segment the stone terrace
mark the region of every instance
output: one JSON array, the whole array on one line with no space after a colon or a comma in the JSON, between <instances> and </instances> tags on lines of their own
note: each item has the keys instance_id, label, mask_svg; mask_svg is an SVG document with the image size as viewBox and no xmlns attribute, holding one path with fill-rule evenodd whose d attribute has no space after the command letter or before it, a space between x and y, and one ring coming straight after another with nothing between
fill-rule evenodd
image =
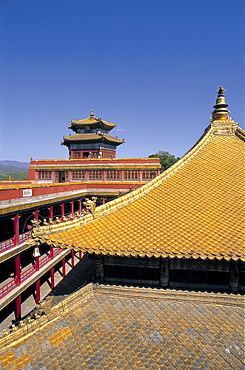
<instances>
[{"instance_id":1,"label":"stone terrace","mask_svg":"<svg viewBox=\"0 0 245 370\"><path fill-rule=\"evenodd\" d=\"M49 370L54 369L102 369L196 369L244 369L243 359L244 355L242 346L244 334L244 297L240 295L218 293L196 292L142 288L95 285L91 283L63 300L55 306L50 305L44 309L45 314L33 322L33 327L18 339L18 330L11 334L12 338L10 343L7 336L1 340L1 345L6 347L1 351L0 364L1 369Z\"/></svg>"}]
</instances>

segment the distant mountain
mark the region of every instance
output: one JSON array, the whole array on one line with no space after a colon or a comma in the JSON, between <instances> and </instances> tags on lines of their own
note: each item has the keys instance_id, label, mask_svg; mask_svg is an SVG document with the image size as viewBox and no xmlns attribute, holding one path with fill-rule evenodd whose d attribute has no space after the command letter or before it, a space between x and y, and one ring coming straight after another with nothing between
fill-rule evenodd
<instances>
[{"instance_id":1,"label":"distant mountain","mask_svg":"<svg viewBox=\"0 0 245 370\"><path fill-rule=\"evenodd\" d=\"M10 167L10 169L11 171L13 167L14 172L23 172L27 172L28 170L29 163L27 162L23 162L7 160L0 160L0 167L1 165L5 167ZM15 171L14 168L17 168L18 170L19 171ZM1 168L0 171L2 172ZM21 168L21 171L20 170Z\"/></svg>"},{"instance_id":2,"label":"distant mountain","mask_svg":"<svg viewBox=\"0 0 245 370\"><path fill-rule=\"evenodd\" d=\"M24 162L12 161L4 160L6 161L0 161L0 181L4 181L13 180L15 181L20 180L27 180L28 178L28 174L27 176L28 171L28 167L29 163Z\"/></svg>"}]
</instances>

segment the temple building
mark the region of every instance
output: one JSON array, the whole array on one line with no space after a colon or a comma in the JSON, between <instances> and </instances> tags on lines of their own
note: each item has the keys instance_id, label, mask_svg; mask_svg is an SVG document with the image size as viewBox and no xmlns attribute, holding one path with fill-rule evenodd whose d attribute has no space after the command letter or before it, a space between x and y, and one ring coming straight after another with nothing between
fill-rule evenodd
<instances>
[{"instance_id":1,"label":"temple building","mask_svg":"<svg viewBox=\"0 0 245 370\"><path fill-rule=\"evenodd\" d=\"M123 144L124 140L119 139L108 134L111 130L117 126L117 124L102 120L94 115L93 111L91 111L90 116L84 119L80 120L72 120L70 126L67 127L72 130L76 133L74 134L63 138L62 145L68 146L69 152L69 159L92 158L116 158L116 150L117 146Z\"/></svg>"},{"instance_id":2,"label":"temple building","mask_svg":"<svg viewBox=\"0 0 245 370\"><path fill-rule=\"evenodd\" d=\"M107 134L116 124L99 119L91 112L90 117L79 121L72 121L70 126L77 134L64 138L63 144L68 146L70 159L42 160L31 159L29 168L28 181L12 182L0 182L0 264L1 268L0 287L0 300L1 320L19 319L26 314L28 307L34 308L46 294L44 287L49 285L50 289L54 289L60 278L64 278L69 270L73 268L83 257L82 252L75 253L74 251L57 249L46 245L41 245L36 248L31 243L33 225L45 226L49 224L58 224L75 219L79 220L89 212L85 207L92 199L96 201L96 205L103 204L122 196L144 185L159 174L161 166L158 158L122 158L116 159L116 147L124 142ZM25 304L31 298L31 303Z\"/></svg>"},{"instance_id":3,"label":"temple building","mask_svg":"<svg viewBox=\"0 0 245 370\"><path fill-rule=\"evenodd\" d=\"M69 152L67 161L63 159L49 160L35 160L31 158L30 162L28 179L38 184L43 183L82 182L92 182L112 183L111 188L114 188L116 183L132 183L142 185L160 174L160 163L158 158L122 158L116 159L116 152L117 146L121 145L125 141L109 135L108 132L118 125L101 119L95 116L92 110L90 116L81 120L72 121L68 127L73 130L76 134L63 137L62 145L67 146Z\"/></svg>"},{"instance_id":4,"label":"temple building","mask_svg":"<svg viewBox=\"0 0 245 370\"><path fill-rule=\"evenodd\" d=\"M91 181L88 173L88 181L47 183L38 183L41 179L7 189L0 187L2 195L9 191L9 198L0 203L0 230L8 230L9 239L0 244L1 277L13 270L12 277L6 280L0 288L0 308L3 316L6 305L15 304L16 321L0 335L0 369L153 369L244 369L244 301L245 279L244 216L244 151L245 133L229 115L223 88L220 86L210 123L199 140L185 156L164 172L147 183L126 181L122 175L121 181ZM72 180L72 164L79 166L87 161L108 161L108 167L115 158L73 158L54 167L55 161L43 169L44 163L31 163L32 171L51 171L51 179L64 167L68 177ZM34 295L37 306L25 318L21 310L29 291ZM43 299L39 291L44 281L49 281L53 290ZM64 278L56 286L54 276L58 271ZM33 225L33 229L23 233L29 223ZM72 269L66 276L69 264ZM28 266L30 259L35 265Z\"/></svg>"},{"instance_id":5,"label":"temple building","mask_svg":"<svg viewBox=\"0 0 245 370\"><path fill-rule=\"evenodd\" d=\"M97 207L90 205L91 214L87 215L81 220L76 220L58 225L51 225L49 230L40 228L34 231L35 240L56 247L87 253L97 262L97 279L102 282L153 285L161 287L241 291L245 291L244 207L244 149L245 133L229 115L224 94L225 90L221 87L217 91L218 95L209 125L192 149L180 160L167 170L142 187L109 203Z\"/></svg>"}]
</instances>

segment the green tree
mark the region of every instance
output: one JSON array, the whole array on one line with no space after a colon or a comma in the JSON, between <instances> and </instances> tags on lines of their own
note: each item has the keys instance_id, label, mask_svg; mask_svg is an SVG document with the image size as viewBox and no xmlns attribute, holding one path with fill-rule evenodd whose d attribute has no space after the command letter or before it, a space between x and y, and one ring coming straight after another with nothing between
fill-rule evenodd
<instances>
[{"instance_id":1,"label":"green tree","mask_svg":"<svg viewBox=\"0 0 245 370\"><path fill-rule=\"evenodd\" d=\"M166 151L159 151L158 153L150 155L149 158L159 158L160 160L161 168L161 172L165 171L168 168L178 161L180 158L173 155Z\"/></svg>"},{"instance_id":2,"label":"green tree","mask_svg":"<svg viewBox=\"0 0 245 370\"><path fill-rule=\"evenodd\" d=\"M10 173L6 174L0 173L0 181L19 181L28 180L28 174L26 173Z\"/></svg>"}]
</instances>

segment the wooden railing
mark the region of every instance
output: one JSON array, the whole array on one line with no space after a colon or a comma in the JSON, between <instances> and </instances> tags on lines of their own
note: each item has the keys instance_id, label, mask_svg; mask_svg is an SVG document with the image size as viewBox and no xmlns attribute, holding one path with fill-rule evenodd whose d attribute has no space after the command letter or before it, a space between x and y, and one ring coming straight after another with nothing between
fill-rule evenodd
<instances>
[{"instance_id":1,"label":"wooden railing","mask_svg":"<svg viewBox=\"0 0 245 370\"><path fill-rule=\"evenodd\" d=\"M6 284L1 288L0 289L0 299L4 297L5 296L16 287L16 283L14 278L13 280L12 280Z\"/></svg>"},{"instance_id":2,"label":"wooden railing","mask_svg":"<svg viewBox=\"0 0 245 370\"><path fill-rule=\"evenodd\" d=\"M0 299L1 299L5 296L17 286L15 279L13 279L2 287L0 289ZM51 259L50 255L44 255L40 257L39 264L39 268L44 266L45 265L49 262L53 260L53 258L63 252L63 249L61 249L55 248L52 259ZM35 267L36 266L29 266L25 271L21 272L20 277L20 281L21 283L37 272L38 272Z\"/></svg>"},{"instance_id":3,"label":"wooden railing","mask_svg":"<svg viewBox=\"0 0 245 370\"><path fill-rule=\"evenodd\" d=\"M9 239L2 242L0 242L0 253L4 252L16 246L15 243L15 237L13 237ZM31 238L32 234L32 230L31 230L19 235L19 244L23 243L27 240ZM70 212L67 216L66 214L65 216L68 221L72 219L70 216ZM63 222L63 217L61 217L60 219L59 217L59 222ZM88 213L88 211L83 211L83 215L84 214ZM78 217L74 214L73 215L74 217ZM56 223L56 220L55 221Z\"/></svg>"},{"instance_id":4,"label":"wooden railing","mask_svg":"<svg viewBox=\"0 0 245 370\"><path fill-rule=\"evenodd\" d=\"M0 243L0 253L1 253L13 247L14 247L14 238L10 238L12 239L9 239Z\"/></svg>"},{"instance_id":5,"label":"wooden railing","mask_svg":"<svg viewBox=\"0 0 245 370\"><path fill-rule=\"evenodd\" d=\"M25 233L20 235L19 238L19 244L23 243L25 241L31 238L32 232L31 230Z\"/></svg>"},{"instance_id":6,"label":"wooden railing","mask_svg":"<svg viewBox=\"0 0 245 370\"><path fill-rule=\"evenodd\" d=\"M1 253L9 249L14 247L15 245L14 241L14 237L0 243L0 253ZM31 231L27 231L29 232L24 233L19 236L19 244L20 244L27 240L31 238Z\"/></svg>"}]
</instances>

